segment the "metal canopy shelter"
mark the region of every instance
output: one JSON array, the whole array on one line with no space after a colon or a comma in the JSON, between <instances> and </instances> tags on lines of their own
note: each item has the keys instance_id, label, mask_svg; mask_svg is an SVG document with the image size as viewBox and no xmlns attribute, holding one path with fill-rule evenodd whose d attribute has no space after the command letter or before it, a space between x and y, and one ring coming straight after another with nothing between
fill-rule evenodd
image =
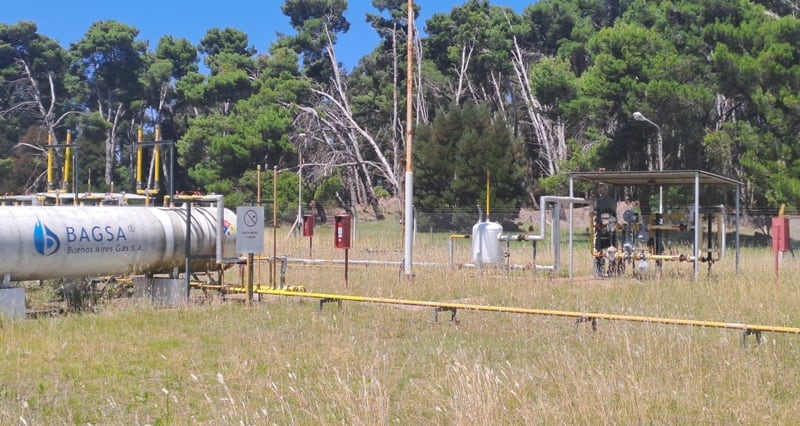
<instances>
[{"instance_id":1,"label":"metal canopy shelter","mask_svg":"<svg viewBox=\"0 0 800 426\"><path fill-rule=\"evenodd\" d=\"M735 265L737 275L739 271L740 255L740 194L743 183L734 179L700 170L672 170L668 171L632 171L610 172L576 172L570 173L569 187L570 197L574 197L574 178L587 180L596 183L602 183L621 186L694 186L694 245L693 249L694 279L697 280L699 275L699 259L701 230L699 213L700 207L700 186L729 186L735 188L735 242L736 248Z\"/></svg>"}]
</instances>

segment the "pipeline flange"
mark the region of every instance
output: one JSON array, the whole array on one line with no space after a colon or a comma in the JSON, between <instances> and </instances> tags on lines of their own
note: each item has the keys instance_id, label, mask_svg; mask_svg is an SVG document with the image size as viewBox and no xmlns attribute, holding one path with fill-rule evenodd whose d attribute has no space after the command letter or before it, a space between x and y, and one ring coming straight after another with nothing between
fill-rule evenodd
<instances>
[{"instance_id":1,"label":"pipeline flange","mask_svg":"<svg viewBox=\"0 0 800 426\"><path fill-rule=\"evenodd\" d=\"M746 348L746 340L747 336L752 335L754 336L757 344L760 345L764 343L765 341L760 330L746 329L742 332L741 342L741 346Z\"/></svg>"},{"instance_id":2,"label":"pipeline flange","mask_svg":"<svg viewBox=\"0 0 800 426\"><path fill-rule=\"evenodd\" d=\"M321 298L319 301L319 310L322 311L324 304L333 302L337 302L339 308L341 309L342 303L341 299L335 298Z\"/></svg>"},{"instance_id":3,"label":"pipeline flange","mask_svg":"<svg viewBox=\"0 0 800 426\"><path fill-rule=\"evenodd\" d=\"M574 325L575 325L576 330L580 324L583 323L590 322L592 327L592 331L593 333L597 331L597 319L593 317L587 316L582 316L578 318L577 318Z\"/></svg>"},{"instance_id":4,"label":"pipeline flange","mask_svg":"<svg viewBox=\"0 0 800 426\"><path fill-rule=\"evenodd\" d=\"M433 317L433 322L438 324L438 316L439 312L451 312L450 323L457 324L461 322L455 319L457 311L456 307L446 307L438 306L434 308Z\"/></svg>"}]
</instances>

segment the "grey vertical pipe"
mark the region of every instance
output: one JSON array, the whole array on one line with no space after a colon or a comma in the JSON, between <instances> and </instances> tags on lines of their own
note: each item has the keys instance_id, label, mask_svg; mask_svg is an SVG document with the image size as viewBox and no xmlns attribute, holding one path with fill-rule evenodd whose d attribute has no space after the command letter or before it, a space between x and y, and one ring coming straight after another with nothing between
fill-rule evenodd
<instances>
[{"instance_id":1,"label":"grey vertical pipe","mask_svg":"<svg viewBox=\"0 0 800 426\"><path fill-rule=\"evenodd\" d=\"M574 204L570 202L569 207L569 278L572 279L573 277L573 256L574 222L573 218L574 214ZM573 197L573 182L571 174L570 176L569 189L569 193L570 197Z\"/></svg>"},{"instance_id":2,"label":"grey vertical pipe","mask_svg":"<svg viewBox=\"0 0 800 426\"><path fill-rule=\"evenodd\" d=\"M186 228L185 251L185 272L187 288L187 297L188 297L191 287L190 283L191 269L191 202L187 202L186 217ZM218 234L220 233L218 230Z\"/></svg>"},{"instance_id":3,"label":"grey vertical pipe","mask_svg":"<svg viewBox=\"0 0 800 426\"><path fill-rule=\"evenodd\" d=\"M175 196L174 187L174 179L175 145L175 141L170 142L170 167L169 190L169 198L170 200L169 205L170 207L174 206L174 194Z\"/></svg>"},{"instance_id":4,"label":"grey vertical pipe","mask_svg":"<svg viewBox=\"0 0 800 426\"><path fill-rule=\"evenodd\" d=\"M216 200L217 214L217 222L216 245L216 263L220 266L223 262L223 239L222 235L224 230L224 200L222 195L218 195Z\"/></svg>"},{"instance_id":5,"label":"grey vertical pipe","mask_svg":"<svg viewBox=\"0 0 800 426\"><path fill-rule=\"evenodd\" d=\"M453 244L453 240L454 239L450 238L448 243L449 261L450 266L452 267L454 262Z\"/></svg>"},{"instance_id":6,"label":"grey vertical pipe","mask_svg":"<svg viewBox=\"0 0 800 426\"><path fill-rule=\"evenodd\" d=\"M738 276L740 264L740 195L741 185L736 185L735 205L736 209L735 218L736 222L735 229L736 252L735 261L735 267L736 273Z\"/></svg>"},{"instance_id":7,"label":"grey vertical pipe","mask_svg":"<svg viewBox=\"0 0 800 426\"><path fill-rule=\"evenodd\" d=\"M413 240L414 234L413 223L413 171L407 170L405 176L405 192L404 221L404 263L403 270L405 275L410 276L413 274L413 257ZM413 124L408 123L409 128Z\"/></svg>"},{"instance_id":8,"label":"grey vertical pipe","mask_svg":"<svg viewBox=\"0 0 800 426\"><path fill-rule=\"evenodd\" d=\"M724 204L721 204L720 207L721 212L719 221L718 226L717 238L720 250L719 255L720 259L724 257L726 253L727 249L727 241L726 237L727 229L726 218L727 212Z\"/></svg>"},{"instance_id":9,"label":"grey vertical pipe","mask_svg":"<svg viewBox=\"0 0 800 426\"><path fill-rule=\"evenodd\" d=\"M695 172L694 191L694 227L695 225L693 254L694 256L694 280L697 281L699 277L699 260L700 238L702 223L699 216L699 173Z\"/></svg>"},{"instance_id":10,"label":"grey vertical pipe","mask_svg":"<svg viewBox=\"0 0 800 426\"><path fill-rule=\"evenodd\" d=\"M560 213L561 203L553 203L552 224L552 244L554 252L554 268L556 273L560 273Z\"/></svg>"}]
</instances>

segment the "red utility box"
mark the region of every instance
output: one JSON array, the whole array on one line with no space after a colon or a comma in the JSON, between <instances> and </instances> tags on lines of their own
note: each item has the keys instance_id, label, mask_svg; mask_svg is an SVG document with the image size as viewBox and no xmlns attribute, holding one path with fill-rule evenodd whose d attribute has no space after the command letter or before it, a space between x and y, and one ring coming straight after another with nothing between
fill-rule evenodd
<instances>
[{"instance_id":1,"label":"red utility box","mask_svg":"<svg viewBox=\"0 0 800 426\"><path fill-rule=\"evenodd\" d=\"M303 224L303 237L307 236L309 237L313 236L314 232L315 220L315 216L310 214L302 216Z\"/></svg>"},{"instance_id":2,"label":"red utility box","mask_svg":"<svg viewBox=\"0 0 800 426\"><path fill-rule=\"evenodd\" d=\"M341 248L348 249L350 248L351 224L351 217L348 215L336 215L334 218L334 244L335 248Z\"/></svg>"},{"instance_id":3,"label":"red utility box","mask_svg":"<svg viewBox=\"0 0 800 426\"><path fill-rule=\"evenodd\" d=\"M790 242L789 221L788 217L781 216L779 217L773 217L771 230L772 238L772 247L774 252L784 252L790 250Z\"/></svg>"}]
</instances>

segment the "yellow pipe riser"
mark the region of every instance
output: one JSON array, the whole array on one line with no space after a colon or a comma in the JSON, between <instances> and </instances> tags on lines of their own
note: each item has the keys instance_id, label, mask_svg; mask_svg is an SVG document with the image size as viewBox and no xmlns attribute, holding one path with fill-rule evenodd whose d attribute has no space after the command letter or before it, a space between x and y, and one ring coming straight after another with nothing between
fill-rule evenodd
<instances>
[{"instance_id":1,"label":"yellow pipe riser","mask_svg":"<svg viewBox=\"0 0 800 426\"><path fill-rule=\"evenodd\" d=\"M63 173L63 179L62 189L67 190L69 185L70 168L71 156L71 150L69 146L72 141L72 133L68 129L66 137L66 143L67 147L65 149Z\"/></svg>"},{"instance_id":2,"label":"yellow pipe riser","mask_svg":"<svg viewBox=\"0 0 800 426\"><path fill-rule=\"evenodd\" d=\"M154 185L155 193L158 193L160 190L160 184L161 150L160 145L156 144L154 148ZM161 135L160 126L156 126L155 133L155 141L161 141Z\"/></svg>"},{"instance_id":3,"label":"yellow pipe riser","mask_svg":"<svg viewBox=\"0 0 800 426\"><path fill-rule=\"evenodd\" d=\"M137 139L138 143L137 150L137 167L136 172L137 192L143 189L143 183L142 179L143 173L143 148L141 144L143 141L143 129L140 127L137 132Z\"/></svg>"},{"instance_id":4,"label":"yellow pipe riser","mask_svg":"<svg viewBox=\"0 0 800 426\"><path fill-rule=\"evenodd\" d=\"M53 185L54 177L54 151L52 147L49 147L47 151L47 187L48 191L52 191L54 189ZM48 132L48 146L53 145L53 134Z\"/></svg>"}]
</instances>

